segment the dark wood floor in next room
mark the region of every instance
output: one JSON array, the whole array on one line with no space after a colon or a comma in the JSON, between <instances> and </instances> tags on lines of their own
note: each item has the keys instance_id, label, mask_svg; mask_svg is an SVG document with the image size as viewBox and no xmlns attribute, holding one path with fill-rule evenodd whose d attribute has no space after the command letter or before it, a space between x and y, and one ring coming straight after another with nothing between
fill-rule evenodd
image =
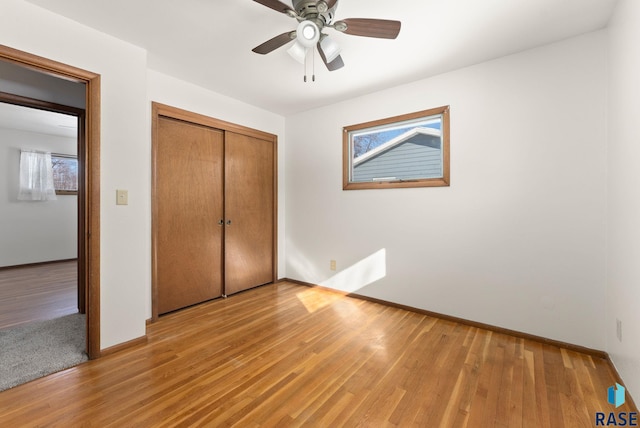
<instances>
[{"instance_id":1,"label":"dark wood floor in next room","mask_svg":"<svg viewBox=\"0 0 640 428\"><path fill-rule=\"evenodd\" d=\"M78 312L77 281L77 260L65 261L22 266L0 269L0 329L6 328L34 321L56 318Z\"/></svg>"}]
</instances>

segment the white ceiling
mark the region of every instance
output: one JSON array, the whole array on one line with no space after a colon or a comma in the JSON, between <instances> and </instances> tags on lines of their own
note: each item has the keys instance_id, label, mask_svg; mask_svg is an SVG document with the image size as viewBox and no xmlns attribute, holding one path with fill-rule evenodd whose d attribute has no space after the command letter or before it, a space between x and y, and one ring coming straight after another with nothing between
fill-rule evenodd
<instances>
[{"instance_id":1,"label":"white ceiling","mask_svg":"<svg viewBox=\"0 0 640 428\"><path fill-rule=\"evenodd\" d=\"M77 124L78 120L76 116L47 111L0 102L0 129L4 128L37 133L72 138L77 138Z\"/></svg>"},{"instance_id":2,"label":"white ceiling","mask_svg":"<svg viewBox=\"0 0 640 428\"><path fill-rule=\"evenodd\" d=\"M315 58L316 82L303 82L304 67L288 57L285 46L265 56L252 53L251 49L278 34L295 29L295 20L251 0L120 0L98 1L74 0L27 0L30 2L146 49L150 68L191 82L214 91L285 116L385 88L446 72L605 27L617 0L339 0L335 19L356 18L400 19L403 27L396 41L351 36L326 29L341 46L345 67L329 73L316 53Z\"/></svg>"}]
</instances>

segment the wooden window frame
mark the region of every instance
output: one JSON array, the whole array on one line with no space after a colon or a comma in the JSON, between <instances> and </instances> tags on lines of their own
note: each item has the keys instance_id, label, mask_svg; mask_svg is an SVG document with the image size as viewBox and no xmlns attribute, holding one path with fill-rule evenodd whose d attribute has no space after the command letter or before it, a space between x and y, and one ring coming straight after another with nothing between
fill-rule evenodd
<instances>
[{"instance_id":1,"label":"wooden window frame","mask_svg":"<svg viewBox=\"0 0 640 428\"><path fill-rule=\"evenodd\" d=\"M449 105L430 109L349 126L343 127L343 190L383 189L396 188L435 187L445 187L450 185L450 124ZM442 115L442 144L443 170L442 177L405 180L401 180L361 182L351 182L351 164L352 160L351 153L350 133L354 131L397 123L437 115Z\"/></svg>"}]
</instances>

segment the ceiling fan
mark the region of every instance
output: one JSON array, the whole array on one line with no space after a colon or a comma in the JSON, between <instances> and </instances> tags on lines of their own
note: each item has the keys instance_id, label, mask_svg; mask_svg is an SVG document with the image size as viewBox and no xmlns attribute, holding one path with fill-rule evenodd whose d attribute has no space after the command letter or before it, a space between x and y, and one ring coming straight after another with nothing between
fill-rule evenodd
<instances>
[{"instance_id":1,"label":"ceiling fan","mask_svg":"<svg viewBox=\"0 0 640 428\"><path fill-rule=\"evenodd\" d=\"M285 32L255 47L252 51L259 54L267 54L295 40L295 44L288 49L288 53L299 62L304 64L307 51L316 46L321 57L330 72L344 67L344 63L340 55L341 50L338 44L326 34L321 32L325 28L332 28L345 34L377 38L394 39L398 36L401 26L399 21L376 19L350 18L333 22L338 0L292 0L292 7L278 0L253 0L261 4L295 19L299 22L296 30Z\"/></svg>"}]
</instances>

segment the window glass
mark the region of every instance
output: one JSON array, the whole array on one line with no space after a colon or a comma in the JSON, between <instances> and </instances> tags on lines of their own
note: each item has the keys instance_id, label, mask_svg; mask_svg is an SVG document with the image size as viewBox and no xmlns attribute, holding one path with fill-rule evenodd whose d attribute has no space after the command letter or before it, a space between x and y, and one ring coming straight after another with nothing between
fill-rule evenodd
<instances>
[{"instance_id":1,"label":"window glass","mask_svg":"<svg viewBox=\"0 0 640 428\"><path fill-rule=\"evenodd\" d=\"M52 154L53 178L56 194L77 194L78 190L78 164L77 157L72 155L56 154Z\"/></svg>"},{"instance_id":2,"label":"window glass","mask_svg":"<svg viewBox=\"0 0 640 428\"><path fill-rule=\"evenodd\" d=\"M435 186L447 186L449 181L449 168L448 107L442 107L437 109L433 109L348 127L344 128L344 189Z\"/></svg>"}]
</instances>

